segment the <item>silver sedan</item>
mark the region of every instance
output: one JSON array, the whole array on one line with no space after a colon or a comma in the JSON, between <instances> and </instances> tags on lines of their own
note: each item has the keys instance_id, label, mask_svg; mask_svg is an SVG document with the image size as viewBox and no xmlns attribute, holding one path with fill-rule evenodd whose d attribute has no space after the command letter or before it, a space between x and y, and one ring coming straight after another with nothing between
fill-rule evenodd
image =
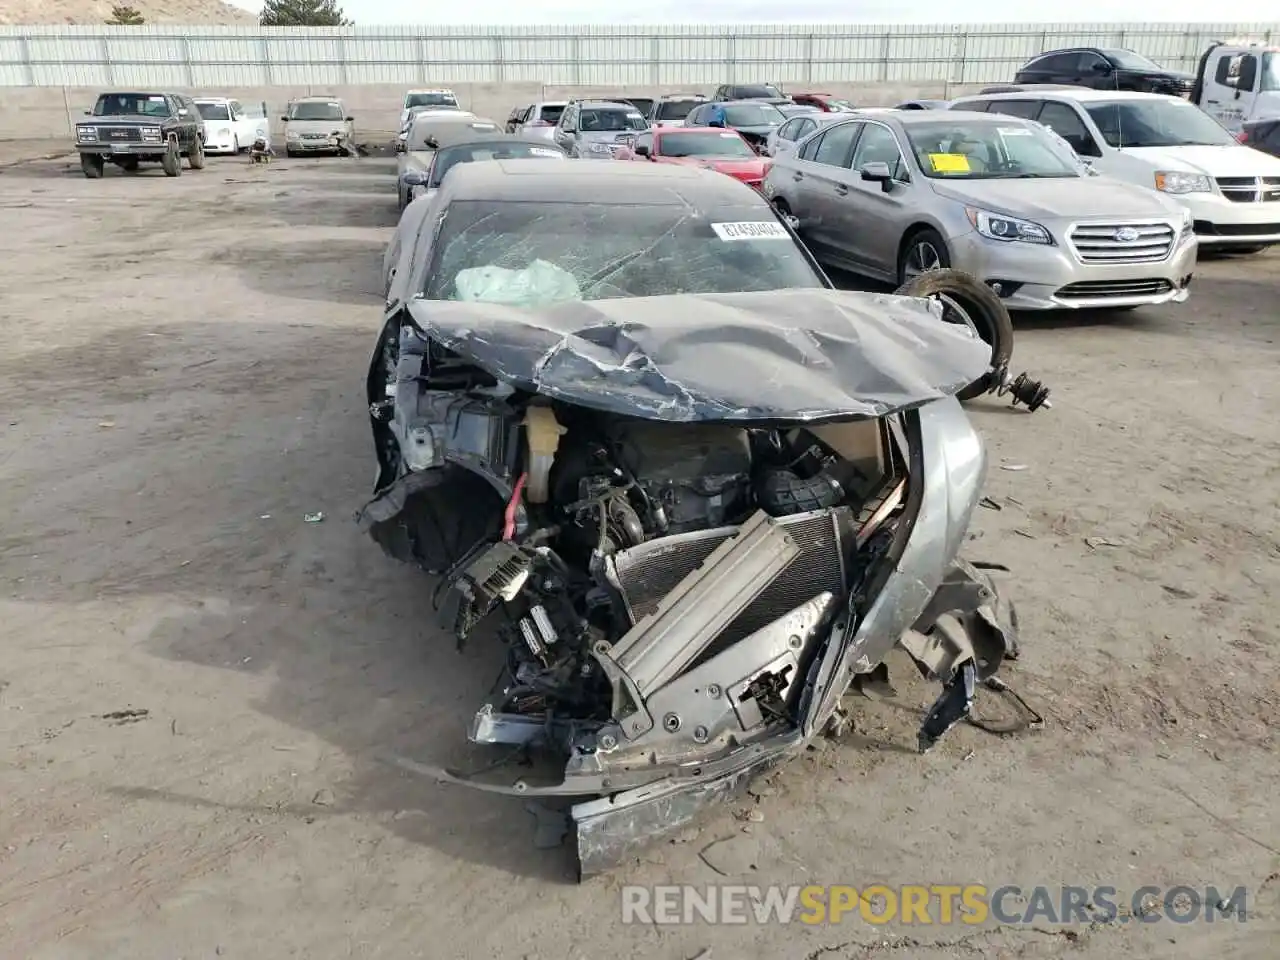
<instances>
[{"instance_id":1,"label":"silver sedan","mask_svg":"<svg viewBox=\"0 0 1280 960\"><path fill-rule=\"evenodd\" d=\"M819 261L880 280L899 283L938 267L957 267L989 285L1010 309L1126 308L1186 299L1198 248L1189 214L1179 204L1151 190L1091 173L1060 140L1037 123L1008 116L952 111L890 111L847 117L809 135L794 148L775 157L762 190L794 224Z\"/></svg>"}]
</instances>

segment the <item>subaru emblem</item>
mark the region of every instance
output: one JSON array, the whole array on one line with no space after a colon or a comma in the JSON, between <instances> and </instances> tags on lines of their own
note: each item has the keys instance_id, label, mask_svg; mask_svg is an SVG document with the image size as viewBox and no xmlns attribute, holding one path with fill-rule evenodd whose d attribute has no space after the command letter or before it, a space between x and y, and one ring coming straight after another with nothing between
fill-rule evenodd
<instances>
[{"instance_id":1,"label":"subaru emblem","mask_svg":"<svg viewBox=\"0 0 1280 960\"><path fill-rule=\"evenodd\" d=\"M1140 235L1138 230L1132 227L1126 226L1116 229L1114 236L1115 240L1121 242L1132 242L1137 240Z\"/></svg>"}]
</instances>

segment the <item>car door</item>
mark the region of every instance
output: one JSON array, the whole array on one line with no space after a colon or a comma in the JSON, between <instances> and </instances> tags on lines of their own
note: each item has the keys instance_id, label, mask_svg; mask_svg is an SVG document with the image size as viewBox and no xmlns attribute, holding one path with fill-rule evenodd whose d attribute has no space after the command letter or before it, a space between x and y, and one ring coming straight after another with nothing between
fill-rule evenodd
<instances>
[{"instance_id":1,"label":"car door","mask_svg":"<svg viewBox=\"0 0 1280 960\"><path fill-rule=\"evenodd\" d=\"M1102 151L1077 107L1073 104L1053 100L1044 102L1039 113L1034 119L1050 129L1068 143L1078 156L1091 159L1101 157Z\"/></svg>"},{"instance_id":2,"label":"car door","mask_svg":"<svg viewBox=\"0 0 1280 960\"><path fill-rule=\"evenodd\" d=\"M1123 86L1119 85L1119 78L1114 66L1110 61L1094 51L1084 51L1080 53L1076 73L1078 78L1067 82L1098 89L1135 89L1132 82Z\"/></svg>"},{"instance_id":3,"label":"car door","mask_svg":"<svg viewBox=\"0 0 1280 960\"><path fill-rule=\"evenodd\" d=\"M847 259L849 239L843 235L843 223L846 216L844 202L850 188L850 162L861 121L835 123L819 136L805 143L806 148L797 165L798 183L804 198L804 213L793 211L801 220L800 228L813 245L841 259Z\"/></svg>"},{"instance_id":4,"label":"car door","mask_svg":"<svg viewBox=\"0 0 1280 960\"><path fill-rule=\"evenodd\" d=\"M842 246L853 266L874 276L897 278L898 245L907 228L915 220L918 204L913 198L919 186L913 182L900 144L892 128L878 120L862 121L860 134L856 139L849 169L848 190L840 205L839 229L844 241ZM893 179L888 184L862 179L861 171L871 163L885 163L889 168Z\"/></svg>"},{"instance_id":5,"label":"car door","mask_svg":"<svg viewBox=\"0 0 1280 960\"><path fill-rule=\"evenodd\" d=\"M1224 52L1216 52L1206 70L1206 80L1201 96L1201 107L1233 133L1239 132L1252 104L1252 91L1257 75L1258 62L1256 56L1237 50L1228 49Z\"/></svg>"},{"instance_id":6,"label":"car door","mask_svg":"<svg viewBox=\"0 0 1280 960\"><path fill-rule=\"evenodd\" d=\"M569 155L573 155L573 148L575 139L578 108L574 105L569 105L563 111L555 129L553 137L556 144Z\"/></svg>"},{"instance_id":7,"label":"car door","mask_svg":"<svg viewBox=\"0 0 1280 960\"><path fill-rule=\"evenodd\" d=\"M196 127L203 127L203 122L192 123L192 114L197 112L192 103L190 107L181 95L169 95L167 99L169 108L176 124L175 130L181 150L186 151L191 147L194 133Z\"/></svg>"}]
</instances>

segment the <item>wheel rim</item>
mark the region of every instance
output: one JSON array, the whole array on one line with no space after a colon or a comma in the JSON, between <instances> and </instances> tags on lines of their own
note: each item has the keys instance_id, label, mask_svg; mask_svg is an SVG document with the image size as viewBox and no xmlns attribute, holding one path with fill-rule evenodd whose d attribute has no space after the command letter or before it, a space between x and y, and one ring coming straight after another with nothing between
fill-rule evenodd
<instances>
[{"instance_id":1,"label":"wheel rim","mask_svg":"<svg viewBox=\"0 0 1280 960\"><path fill-rule=\"evenodd\" d=\"M942 318L944 322L966 326L985 343L994 346L994 331L990 329L988 324L980 320L984 312L963 298L950 293L939 293L928 298L939 303L942 309Z\"/></svg>"},{"instance_id":2,"label":"wheel rim","mask_svg":"<svg viewBox=\"0 0 1280 960\"><path fill-rule=\"evenodd\" d=\"M936 247L929 241L925 239L915 239L907 250L904 265L904 280L911 280L927 272L943 268L942 258Z\"/></svg>"}]
</instances>

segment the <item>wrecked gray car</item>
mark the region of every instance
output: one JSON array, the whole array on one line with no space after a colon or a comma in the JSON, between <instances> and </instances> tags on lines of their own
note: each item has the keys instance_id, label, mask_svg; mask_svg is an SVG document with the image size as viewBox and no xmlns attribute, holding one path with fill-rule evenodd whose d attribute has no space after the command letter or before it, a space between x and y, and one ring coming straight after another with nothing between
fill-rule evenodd
<instances>
[{"instance_id":1,"label":"wrecked gray car","mask_svg":"<svg viewBox=\"0 0 1280 960\"><path fill-rule=\"evenodd\" d=\"M922 750L968 714L975 690L1017 649L1010 613L987 574L957 557L985 478L986 453L954 394L987 372L991 351L967 327L942 322L940 305L921 298L837 291L759 193L728 177L698 169L637 164L577 165L518 160L466 164L445 179L393 282L366 384L379 470L375 495L358 520L389 554L440 576L433 598L439 623L461 643L484 624L497 627L507 667L495 696L477 707L468 736L476 743L526 747L557 758L554 778L475 776L395 757L400 767L473 788L519 796L574 799L570 812L581 876L606 870L795 754L841 716L840 701L856 678L874 674L894 647L903 646L942 690L919 727Z\"/></svg>"}]
</instances>

